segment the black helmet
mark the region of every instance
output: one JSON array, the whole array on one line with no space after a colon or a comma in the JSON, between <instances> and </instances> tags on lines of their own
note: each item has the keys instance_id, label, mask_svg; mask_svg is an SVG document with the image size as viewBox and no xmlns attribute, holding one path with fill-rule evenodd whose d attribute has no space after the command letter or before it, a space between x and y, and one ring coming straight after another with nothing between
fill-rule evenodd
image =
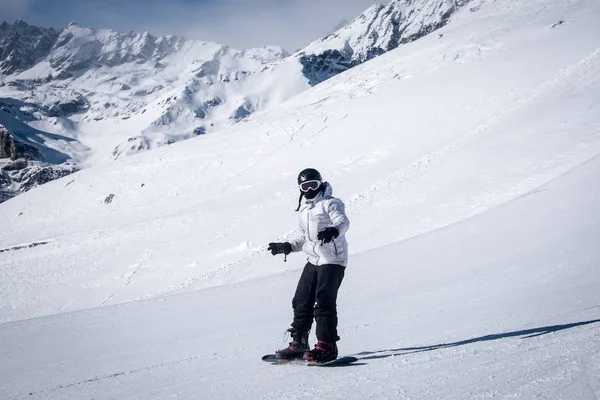
<instances>
[{"instance_id":1,"label":"black helmet","mask_svg":"<svg viewBox=\"0 0 600 400\"><path fill-rule=\"evenodd\" d=\"M297 179L299 185L304 182L306 181L317 180L322 181L322 178L320 172L315 169L311 168L307 168L300 172Z\"/></svg>"}]
</instances>

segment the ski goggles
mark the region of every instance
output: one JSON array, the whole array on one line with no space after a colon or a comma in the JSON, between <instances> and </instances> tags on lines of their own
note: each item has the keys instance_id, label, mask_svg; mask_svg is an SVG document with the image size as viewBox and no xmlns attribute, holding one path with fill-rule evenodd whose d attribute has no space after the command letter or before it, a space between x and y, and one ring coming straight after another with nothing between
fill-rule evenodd
<instances>
[{"instance_id":1,"label":"ski goggles","mask_svg":"<svg viewBox=\"0 0 600 400\"><path fill-rule=\"evenodd\" d=\"M307 181L300 183L299 187L302 192L307 192L310 190L317 190L321 184L321 180L309 180L311 181Z\"/></svg>"}]
</instances>

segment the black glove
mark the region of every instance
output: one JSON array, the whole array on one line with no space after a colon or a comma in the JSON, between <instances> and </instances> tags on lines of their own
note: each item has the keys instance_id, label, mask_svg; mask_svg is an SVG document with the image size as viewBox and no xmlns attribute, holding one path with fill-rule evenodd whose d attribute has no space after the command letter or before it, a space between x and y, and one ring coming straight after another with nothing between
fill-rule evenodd
<instances>
[{"instance_id":1,"label":"black glove","mask_svg":"<svg viewBox=\"0 0 600 400\"><path fill-rule=\"evenodd\" d=\"M288 242L284 242L286 243L269 243L268 248L267 250L271 251L272 255L283 254L287 255L291 253L292 251L292 245Z\"/></svg>"},{"instance_id":2,"label":"black glove","mask_svg":"<svg viewBox=\"0 0 600 400\"><path fill-rule=\"evenodd\" d=\"M327 227L318 233L317 238L319 240L323 243L321 244L326 244L330 242L339 236L339 232L337 228L333 227Z\"/></svg>"}]
</instances>

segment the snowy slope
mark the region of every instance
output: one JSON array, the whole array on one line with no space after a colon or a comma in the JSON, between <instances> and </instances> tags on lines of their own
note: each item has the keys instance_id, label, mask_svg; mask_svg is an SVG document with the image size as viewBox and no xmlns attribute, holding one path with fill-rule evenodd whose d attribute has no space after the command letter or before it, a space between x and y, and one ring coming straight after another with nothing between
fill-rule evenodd
<instances>
[{"instance_id":1,"label":"snowy slope","mask_svg":"<svg viewBox=\"0 0 600 400\"><path fill-rule=\"evenodd\" d=\"M255 280L185 294L0 325L0 338L3 344L0 381L6 399L79 399L83 398L154 399L252 399L371 398L458 399L511 398L594 399L600 394L600 323L597 264L600 258L594 238L600 233L598 218L590 219L600 207L600 193L588 190L600 179L598 158L543 187L541 191L440 231L355 256L343 284L339 300L342 352L360 357L359 366L335 369L306 369L302 366L273 366L260 362L261 355L283 345L280 337L290 318L290 300L299 271L271 275L268 279Z\"/></svg>"},{"instance_id":2,"label":"snowy slope","mask_svg":"<svg viewBox=\"0 0 600 400\"><path fill-rule=\"evenodd\" d=\"M600 50L598 46L600 7L594 0L485 1L461 11L436 35L407 45L357 67L225 131L93 167L48 184L0 205L0 343L0 388L7 398L349 398L594 398L600 395L599 287L600 187ZM290 300L304 258L296 254L285 263L265 252L266 242L295 235L296 173L307 165L320 169L346 204L351 221L349 236L351 258L339 300L341 353L358 355L365 365L333 370L274 367L260 362L259 356L278 347L291 316Z\"/></svg>"}]
</instances>

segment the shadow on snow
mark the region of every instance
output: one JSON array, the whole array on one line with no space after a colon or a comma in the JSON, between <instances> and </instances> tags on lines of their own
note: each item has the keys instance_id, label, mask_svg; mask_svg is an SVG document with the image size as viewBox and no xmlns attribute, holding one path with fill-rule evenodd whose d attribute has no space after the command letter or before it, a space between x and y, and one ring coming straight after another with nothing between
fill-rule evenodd
<instances>
[{"instance_id":1,"label":"shadow on snow","mask_svg":"<svg viewBox=\"0 0 600 400\"><path fill-rule=\"evenodd\" d=\"M576 327L600 322L600 319L560 325L547 326L538 328L509 332L488 335L460 341L420 347L411 347L373 351L367 351L356 354L360 360L376 359L430 351L452 347L461 346L479 342L483 342L522 336L522 339L526 339L540 336ZM390 353L388 354L380 354L382 353Z\"/></svg>"}]
</instances>

